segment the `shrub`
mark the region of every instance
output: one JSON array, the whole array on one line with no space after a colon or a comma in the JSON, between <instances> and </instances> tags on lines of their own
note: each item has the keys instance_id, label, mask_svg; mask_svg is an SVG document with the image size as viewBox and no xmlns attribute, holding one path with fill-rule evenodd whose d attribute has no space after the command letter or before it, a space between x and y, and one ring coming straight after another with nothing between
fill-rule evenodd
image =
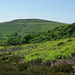
<instances>
[{"instance_id":1,"label":"shrub","mask_svg":"<svg viewBox=\"0 0 75 75\"><path fill-rule=\"evenodd\" d=\"M29 63L33 65L38 65L42 63L43 59L42 58L38 58L35 60L31 60Z\"/></svg>"},{"instance_id":2,"label":"shrub","mask_svg":"<svg viewBox=\"0 0 75 75\"><path fill-rule=\"evenodd\" d=\"M54 72L73 72L74 70L71 64L68 64L64 63L64 64L56 66L53 66L52 69Z\"/></svg>"},{"instance_id":3,"label":"shrub","mask_svg":"<svg viewBox=\"0 0 75 75\"><path fill-rule=\"evenodd\" d=\"M19 71L25 71L29 66L29 64L27 63L24 63L20 64L17 66Z\"/></svg>"},{"instance_id":4,"label":"shrub","mask_svg":"<svg viewBox=\"0 0 75 75\"><path fill-rule=\"evenodd\" d=\"M60 46L66 44L63 42L61 42L56 45Z\"/></svg>"},{"instance_id":5,"label":"shrub","mask_svg":"<svg viewBox=\"0 0 75 75\"><path fill-rule=\"evenodd\" d=\"M51 67L51 62L52 61L48 60L43 64L49 67L50 65Z\"/></svg>"}]
</instances>

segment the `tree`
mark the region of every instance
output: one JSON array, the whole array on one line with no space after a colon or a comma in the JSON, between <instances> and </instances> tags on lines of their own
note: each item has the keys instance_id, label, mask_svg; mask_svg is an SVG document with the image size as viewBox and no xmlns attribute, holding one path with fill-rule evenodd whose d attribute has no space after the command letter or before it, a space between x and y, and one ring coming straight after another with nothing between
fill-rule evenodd
<instances>
[{"instance_id":1,"label":"tree","mask_svg":"<svg viewBox=\"0 0 75 75\"><path fill-rule=\"evenodd\" d=\"M11 36L13 37L9 37L7 41L7 44L19 44L21 39L21 37L19 36Z\"/></svg>"}]
</instances>

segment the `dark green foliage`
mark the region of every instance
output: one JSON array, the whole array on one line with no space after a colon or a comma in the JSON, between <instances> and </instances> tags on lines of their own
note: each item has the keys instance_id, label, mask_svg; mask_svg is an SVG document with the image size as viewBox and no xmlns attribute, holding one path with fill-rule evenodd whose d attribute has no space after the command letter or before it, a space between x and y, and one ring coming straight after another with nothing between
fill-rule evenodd
<instances>
[{"instance_id":1,"label":"dark green foliage","mask_svg":"<svg viewBox=\"0 0 75 75\"><path fill-rule=\"evenodd\" d=\"M74 35L75 27L75 23L72 24L59 27L56 29L53 30L56 31L60 31L62 37L72 37L73 33Z\"/></svg>"},{"instance_id":2,"label":"dark green foliage","mask_svg":"<svg viewBox=\"0 0 75 75\"><path fill-rule=\"evenodd\" d=\"M29 39L30 41L32 37L29 35L28 35L24 36L24 38L22 39L22 43L29 43Z\"/></svg>"},{"instance_id":3,"label":"dark green foliage","mask_svg":"<svg viewBox=\"0 0 75 75\"><path fill-rule=\"evenodd\" d=\"M18 33L16 31L15 33L10 35L9 37L16 36L18 36Z\"/></svg>"},{"instance_id":4,"label":"dark green foliage","mask_svg":"<svg viewBox=\"0 0 75 75\"><path fill-rule=\"evenodd\" d=\"M20 42L21 38L20 36L11 36L13 37L9 37L7 41L7 44L18 44L22 42Z\"/></svg>"},{"instance_id":5,"label":"dark green foliage","mask_svg":"<svg viewBox=\"0 0 75 75\"><path fill-rule=\"evenodd\" d=\"M66 44L64 43L66 42L61 42L56 45L60 46Z\"/></svg>"},{"instance_id":6,"label":"dark green foliage","mask_svg":"<svg viewBox=\"0 0 75 75\"><path fill-rule=\"evenodd\" d=\"M33 41L33 43L46 41L48 40L48 36L41 34L36 37L33 38L28 42L32 43Z\"/></svg>"},{"instance_id":7,"label":"dark green foliage","mask_svg":"<svg viewBox=\"0 0 75 75\"><path fill-rule=\"evenodd\" d=\"M3 35L4 34L0 33L0 41L2 39Z\"/></svg>"},{"instance_id":8,"label":"dark green foliage","mask_svg":"<svg viewBox=\"0 0 75 75\"><path fill-rule=\"evenodd\" d=\"M75 23L72 23L74 24L62 26L58 27L53 30L49 30L48 32L44 32L33 34L29 34L24 36L23 39L19 36L18 36L16 32L15 35L11 37L10 36L7 42L7 44L12 44L25 43L32 43L43 42L51 40L61 39L66 38L74 37L75 31Z\"/></svg>"},{"instance_id":9,"label":"dark green foliage","mask_svg":"<svg viewBox=\"0 0 75 75\"><path fill-rule=\"evenodd\" d=\"M24 38L24 40L27 40L25 42L23 41L21 42L25 43L30 43L43 42L50 40L54 40L64 38L75 37L73 36L75 32L75 23L72 23L74 24L62 26L58 27L53 30L49 30L48 32L44 32L35 34L31 34L27 35L27 38L25 38L26 36ZM29 36L29 37L28 38L28 36Z\"/></svg>"}]
</instances>

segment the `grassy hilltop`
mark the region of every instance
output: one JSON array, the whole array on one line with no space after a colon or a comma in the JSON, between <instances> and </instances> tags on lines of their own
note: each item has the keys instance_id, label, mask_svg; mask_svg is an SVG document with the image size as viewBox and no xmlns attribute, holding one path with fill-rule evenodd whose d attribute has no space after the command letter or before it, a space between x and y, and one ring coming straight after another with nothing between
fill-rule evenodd
<instances>
[{"instance_id":1,"label":"grassy hilltop","mask_svg":"<svg viewBox=\"0 0 75 75\"><path fill-rule=\"evenodd\" d=\"M18 19L20 20L15 20L8 22L0 23L0 34L7 36L8 35L14 34L16 32L20 35L24 35L30 33L35 33L51 30L49 29L53 29L58 26L66 24L64 23L63 23L51 21L38 19Z\"/></svg>"}]
</instances>

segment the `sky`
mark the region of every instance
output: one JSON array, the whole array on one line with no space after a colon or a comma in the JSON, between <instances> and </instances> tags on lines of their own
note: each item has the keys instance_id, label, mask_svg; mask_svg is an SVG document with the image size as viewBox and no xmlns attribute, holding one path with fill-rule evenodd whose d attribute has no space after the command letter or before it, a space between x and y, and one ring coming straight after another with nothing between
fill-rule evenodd
<instances>
[{"instance_id":1,"label":"sky","mask_svg":"<svg viewBox=\"0 0 75 75\"><path fill-rule=\"evenodd\" d=\"M10 21L16 19L32 19L30 18L39 19L44 19L52 21L55 21L67 23L71 23L75 22L75 0L0 0L0 22Z\"/></svg>"}]
</instances>

